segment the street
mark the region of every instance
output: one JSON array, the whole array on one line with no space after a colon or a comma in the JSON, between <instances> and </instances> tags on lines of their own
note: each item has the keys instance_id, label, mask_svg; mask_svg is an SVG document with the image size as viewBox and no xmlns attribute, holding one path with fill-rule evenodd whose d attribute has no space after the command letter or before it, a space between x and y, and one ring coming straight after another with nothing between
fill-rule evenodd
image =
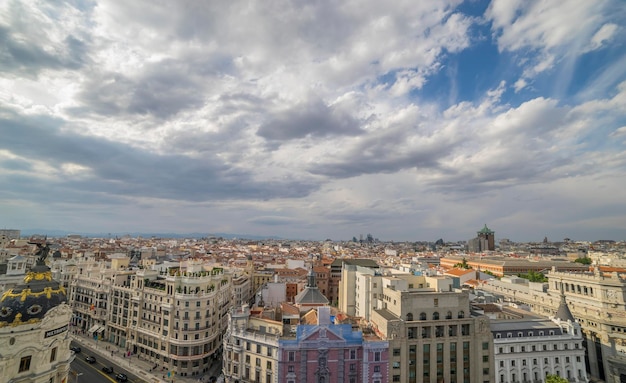
<instances>
[{"instance_id":1,"label":"street","mask_svg":"<svg viewBox=\"0 0 626 383\"><path fill-rule=\"evenodd\" d=\"M68 383L96 383L117 382L114 376L118 373L125 373L128 377L128 382L138 382L136 383L147 382L139 378L127 370L108 359L99 354L93 353L89 348L72 341L72 346L81 346L82 352L77 354L75 359L71 364L71 370ZM105 366L114 368L114 374L108 374L101 370ZM86 356L95 356L96 362L91 364L85 361Z\"/></svg>"}]
</instances>

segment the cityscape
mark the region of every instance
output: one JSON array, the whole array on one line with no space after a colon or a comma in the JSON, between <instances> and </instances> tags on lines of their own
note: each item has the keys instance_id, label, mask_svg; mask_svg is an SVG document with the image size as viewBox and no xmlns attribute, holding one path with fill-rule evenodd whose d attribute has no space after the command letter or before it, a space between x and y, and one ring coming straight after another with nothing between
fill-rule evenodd
<instances>
[{"instance_id":1,"label":"cityscape","mask_svg":"<svg viewBox=\"0 0 626 383\"><path fill-rule=\"evenodd\" d=\"M626 8L623 0L420 0L416 1L180 0L1 0L0 17L0 383L626 383Z\"/></svg>"},{"instance_id":2,"label":"cityscape","mask_svg":"<svg viewBox=\"0 0 626 383\"><path fill-rule=\"evenodd\" d=\"M3 351L0 367L1 382L79 382L82 375L91 382L123 381L140 382L377 382L560 382L623 382L626 372L626 241L603 240L592 242L570 240L518 243L498 237L485 223L468 241L382 242L370 234L343 241L308 241L265 239L123 237L95 238L72 234L62 237L22 236L19 229L0 229L0 341Z\"/></svg>"}]
</instances>

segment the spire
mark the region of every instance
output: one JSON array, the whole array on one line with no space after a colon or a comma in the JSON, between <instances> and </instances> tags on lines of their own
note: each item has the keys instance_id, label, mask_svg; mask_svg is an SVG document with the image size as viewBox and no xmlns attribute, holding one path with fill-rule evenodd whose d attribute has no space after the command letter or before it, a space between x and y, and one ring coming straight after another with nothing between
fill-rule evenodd
<instances>
[{"instance_id":1,"label":"spire","mask_svg":"<svg viewBox=\"0 0 626 383\"><path fill-rule=\"evenodd\" d=\"M313 272L313 267L311 264L311 269L310 267L309 272L307 278L307 287L317 287L316 282L315 276Z\"/></svg>"},{"instance_id":2,"label":"spire","mask_svg":"<svg viewBox=\"0 0 626 383\"><path fill-rule=\"evenodd\" d=\"M560 303L557 311L555 315L555 318L557 318L563 321L568 321L575 322L575 320L567 304L563 289L563 285L562 283L560 284L561 296Z\"/></svg>"}]
</instances>

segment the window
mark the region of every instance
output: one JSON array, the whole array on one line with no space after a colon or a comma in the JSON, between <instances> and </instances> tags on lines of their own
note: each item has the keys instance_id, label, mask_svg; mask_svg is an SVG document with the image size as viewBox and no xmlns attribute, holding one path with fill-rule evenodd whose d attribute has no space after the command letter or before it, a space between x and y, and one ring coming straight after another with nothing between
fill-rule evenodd
<instances>
[{"instance_id":1,"label":"window","mask_svg":"<svg viewBox=\"0 0 626 383\"><path fill-rule=\"evenodd\" d=\"M291 373L295 372L295 367L293 365L289 365L291 366L288 366L288 372Z\"/></svg>"},{"instance_id":2,"label":"window","mask_svg":"<svg viewBox=\"0 0 626 383\"><path fill-rule=\"evenodd\" d=\"M489 342L483 342L482 345L482 349L484 350L488 350L489 348Z\"/></svg>"},{"instance_id":3,"label":"window","mask_svg":"<svg viewBox=\"0 0 626 383\"><path fill-rule=\"evenodd\" d=\"M376 365L375 367L374 365L374 372L380 372L380 366Z\"/></svg>"},{"instance_id":4,"label":"window","mask_svg":"<svg viewBox=\"0 0 626 383\"><path fill-rule=\"evenodd\" d=\"M393 351L393 356L400 356L401 350L400 348L394 348Z\"/></svg>"},{"instance_id":5,"label":"window","mask_svg":"<svg viewBox=\"0 0 626 383\"><path fill-rule=\"evenodd\" d=\"M32 356L26 356L21 358L19 368L19 372L24 372L29 370Z\"/></svg>"},{"instance_id":6,"label":"window","mask_svg":"<svg viewBox=\"0 0 626 383\"><path fill-rule=\"evenodd\" d=\"M487 355L483 355L483 362L489 362L489 356Z\"/></svg>"},{"instance_id":7,"label":"window","mask_svg":"<svg viewBox=\"0 0 626 383\"><path fill-rule=\"evenodd\" d=\"M381 353L378 351L374 353L374 361L379 362L381 359Z\"/></svg>"},{"instance_id":8,"label":"window","mask_svg":"<svg viewBox=\"0 0 626 383\"><path fill-rule=\"evenodd\" d=\"M438 312L434 312L433 315L433 320L439 320L439 314Z\"/></svg>"},{"instance_id":9,"label":"window","mask_svg":"<svg viewBox=\"0 0 626 383\"><path fill-rule=\"evenodd\" d=\"M393 375L392 381L395 382L400 382L400 375Z\"/></svg>"},{"instance_id":10,"label":"window","mask_svg":"<svg viewBox=\"0 0 626 383\"><path fill-rule=\"evenodd\" d=\"M292 362L295 361L295 351L289 351L288 354L288 361Z\"/></svg>"},{"instance_id":11,"label":"window","mask_svg":"<svg viewBox=\"0 0 626 383\"><path fill-rule=\"evenodd\" d=\"M357 359L357 355L356 350L352 349L351 351L350 349L350 359Z\"/></svg>"},{"instance_id":12,"label":"window","mask_svg":"<svg viewBox=\"0 0 626 383\"><path fill-rule=\"evenodd\" d=\"M51 363L55 361L56 359L57 347L54 347L51 351L50 361Z\"/></svg>"},{"instance_id":13,"label":"window","mask_svg":"<svg viewBox=\"0 0 626 383\"><path fill-rule=\"evenodd\" d=\"M259 353L260 355L261 351L261 345L257 344L256 347L256 353Z\"/></svg>"},{"instance_id":14,"label":"window","mask_svg":"<svg viewBox=\"0 0 626 383\"><path fill-rule=\"evenodd\" d=\"M419 316L420 320L426 320L427 315L425 315L427 314L423 312L419 314L421 315Z\"/></svg>"}]
</instances>

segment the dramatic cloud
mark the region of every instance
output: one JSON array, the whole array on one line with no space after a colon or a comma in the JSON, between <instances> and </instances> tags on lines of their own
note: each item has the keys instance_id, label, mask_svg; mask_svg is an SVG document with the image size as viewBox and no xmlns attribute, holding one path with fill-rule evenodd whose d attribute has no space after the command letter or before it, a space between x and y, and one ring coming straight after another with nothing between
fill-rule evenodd
<instances>
[{"instance_id":1,"label":"dramatic cloud","mask_svg":"<svg viewBox=\"0 0 626 383\"><path fill-rule=\"evenodd\" d=\"M602 0L549 2L534 0L380 2L216 1L44 2L11 0L0 3L0 198L1 226L92 231L232 232L300 238L348 239L367 231L382 239L467 239L486 222L502 236L521 240L568 237L577 239L624 238L626 203L617 197L626 185L625 131L626 95L625 14L620 0Z\"/></svg>"}]
</instances>

